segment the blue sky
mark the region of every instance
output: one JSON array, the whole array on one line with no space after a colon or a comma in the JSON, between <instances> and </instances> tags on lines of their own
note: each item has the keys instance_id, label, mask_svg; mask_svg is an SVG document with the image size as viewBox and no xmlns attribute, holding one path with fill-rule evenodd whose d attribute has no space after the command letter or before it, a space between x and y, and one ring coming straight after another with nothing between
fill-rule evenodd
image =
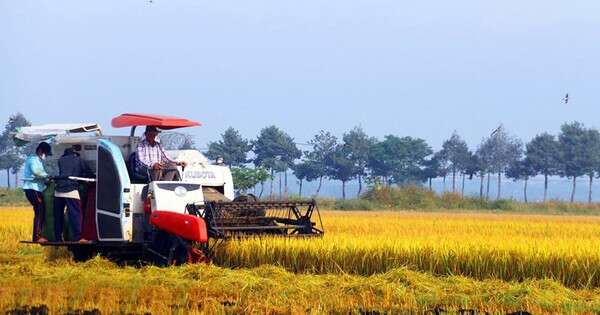
<instances>
[{"instance_id":1,"label":"blue sky","mask_svg":"<svg viewBox=\"0 0 600 315\"><path fill-rule=\"evenodd\" d=\"M557 132L562 122L578 120L589 126L599 127L598 80L600 73L600 1L406 1L350 0L312 1L181 1L177 0L129 1L88 1L0 0L0 119L5 120L12 112L21 111L35 123L93 121L109 127L110 118L124 112L149 112L184 116L203 122L205 126L188 130L202 147L230 125L249 137L255 136L262 127L273 124L280 126L300 142L306 141L321 128L340 134L360 124L369 134L380 137L386 134L421 136L436 149L456 129L473 147L501 122L510 132L526 140L542 131ZM567 106L560 101L567 91L572 97Z\"/></svg>"}]
</instances>

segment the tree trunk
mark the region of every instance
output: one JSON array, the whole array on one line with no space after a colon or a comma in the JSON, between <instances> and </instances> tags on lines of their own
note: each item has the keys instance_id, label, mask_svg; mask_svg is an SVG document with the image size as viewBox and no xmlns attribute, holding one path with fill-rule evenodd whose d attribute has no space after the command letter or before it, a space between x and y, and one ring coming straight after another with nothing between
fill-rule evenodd
<instances>
[{"instance_id":1,"label":"tree trunk","mask_svg":"<svg viewBox=\"0 0 600 315\"><path fill-rule=\"evenodd\" d=\"M484 182L485 173L484 175L483 172L480 176L480 192L479 196L482 201L483 198Z\"/></svg>"},{"instance_id":2,"label":"tree trunk","mask_svg":"<svg viewBox=\"0 0 600 315\"><path fill-rule=\"evenodd\" d=\"M527 194L528 178L529 177L525 177L524 182L524 202L527 203L528 201Z\"/></svg>"},{"instance_id":3,"label":"tree trunk","mask_svg":"<svg viewBox=\"0 0 600 315\"><path fill-rule=\"evenodd\" d=\"M358 187L357 198L361 198L360 197L362 190L362 176L360 175L358 175L358 182L359 186Z\"/></svg>"},{"instance_id":4,"label":"tree trunk","mask_svg":"<svg viewBox=\"0 0 600 315\"><path fill-rule=\"evenodd\" d=\"M490 186L490 174L492 173L488 172L487 174L487 178L486 195L486 200L489 200Z\"/></svg>"},{"instance_id":5,"label":"tree trunk","mask_svg":"<svg viewBox=\"0 0 600 315\"><path fill-rule=\"evenodd\" d=\"M274 178L274 171L275 170L271 169L271 176L270 187L270 191L269 200L272 200L273 198L273 183L275 179Z\"/></svg>"},{"instance_id":6,"label":"tree trunk","mask_svg":"<svg viewBox=\"0 0 600 315\"><path fill-rule=\"evenodd\" d=\"M589 184L588 199L588 203L591 204L592 202L592 188L593 178L593 174L590 174L589 177Z\"/></svg>"},{"instance_id":7,"label":"tree trunk","mask_svg":"<svg viewBox=\"0 0 600 315\"><path fill-rule=\"evenodd\" d=\"M283 198L282 197L282 176L280 171L279 173L279 199Z\"/></svg>"},{"instance_id":8,"label":"tree trunk","mask_svg":"<svg viewBox=\"0 0 600 315\"><path fill-rule=\"evenodd\" d=\"M288 197L288 178L287 169L284 174L284 196L286 200Z\"/></svg>"},{"instance_id":9,"label":"tree trunk","mask_svg":"<svg viewBox=\"0 0 600 315\"><path fill-rule=\"evenodd\" d=\"M452 173L452 192L454 193L456 192L455 187L455 180L456 174L456 170L453 166Z\"/></svg>"},{"instance_id":10,"label":"tree trunk","mask_svg":"<svg viewBox=\"0 0 600 315\"><path fill-rule=\"evenodd\" d=\"M261 199L264 191L264 181L262 181L261 184L261 191L260 189L259 199Z\"/></svg>"},{"instance_id":11,"label":"tree trunk","mask_svg":"<svg viewBox=\"0 0 600 315\"><path fill-rule=\"evenodd\" d=\"M429 190L431 193L432 189L432 179L431 176L428 180L429 186Z\"/></svg>"},{"instance_id":12,"label":"tree trunk","mask_svg":"<svg viewBox=\"0 0 600 315\"><path fill-rule=\"evenodd\" d=\"M318 197L322 186L322 182L323 178L322 175L319 179L319 183L315 194L315 197Z\"/></svg>"},{"instance_id":13,"label":"tree trunk","mask_svg":"<svg viewBox=\"0 0 600 315\"><path fill-rule=\"evenodd\" d=\"M346 181L342 181L342 197L344 201L346 198Z\"/></svg>"},{"instance_id":14,"label":"tree trunk","mask_svg":"<svg viewBox=\"0 0 600 315\"><path fill-rule=\"evenodd\" d=\"M547 200L548 184L548 175L546 172L544 175L544 194L543 201L546 202Z\"/></svg>"},{"instance_id":15,"label":"tree trunk","mask_svg":"<svg viewBox=\"0 0 600 315\"><path fill-rule=\"evenodd\" d=\"M462 196L464 197L465 181L465 175L463 172L462 176L462 180L461 195Z\"/></svg>"},{"instance_id":16,"label":"tree trunk","mask_svg":"<svg viewBox=\"0 0 600 315\"><path fill-rule=\"evenodd\" d=\"M572 202L573 204L575 195L576 187L576 176L573 176L572 189L570 200L571 204Z\"/></svg>"},{"instance_id":17,"label":"tree trunk","mask_svg":"<svg viewBox=\"0 0 600 315\"><path fill-rule=\"evenodd\" d=\"M501 196L501 174L503 173L499 172L498 173L498 183L497 196L497 200L499 200Z\"/></svg>"},{"instance_id":18,"label":"tree trunk","mask_svg":"<svg viewBox=\"0 0 600 315\"><path fill-rule=\"evenodd\" d=\"M299 196L301 199L302 195L303 181L304 180L300 179L299 184Z\"/></svg>"},{"instance_id":19,"label":"tree trunk","mask_svg":"<svg viewBox=\"0 0 600 315\"><path fill-rule=\"evenodd\" d=\"M7 181L7 188L11 189L9 188L11 188L10 177L10 168L8 168L6 169Z\"/></svg>"},{"instance_id":20,"label":"tree trunk","mask_svg":"<svg viewBox=\"0 0 600 315\"><path fill-rule=\"evenodd\" d=\"M15 188L19 187L19 171L17 170L14 175L15 175L15 182L14 180L15 184L14 186Z\"/></svg>"}]
</instances>

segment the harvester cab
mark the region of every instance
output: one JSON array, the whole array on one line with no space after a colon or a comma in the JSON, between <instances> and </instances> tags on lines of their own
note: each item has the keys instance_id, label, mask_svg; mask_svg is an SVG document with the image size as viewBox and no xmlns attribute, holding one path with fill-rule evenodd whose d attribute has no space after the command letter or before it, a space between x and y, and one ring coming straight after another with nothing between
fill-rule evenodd
<instances>
[{"instance_id":1,"label":"harvester cab","mask_svg":"<svg viewBox=\"0 0 600 315\"><path fill-rule=\"evenodd\" d=\"M235 196L232 176L229 168L222 163L213 164L198 150L167 150L166 154L173 160L186 162L186 167L178 166L180 181L151 181L149 177L136 175L134 171L136 160L136 148L141 138L135 135L136 128L142 126L153 126L163 130L199 126L198 122L176 117L142 114L123 114L111 120L114 128L130 127L129 136L105 136L98 124L71 124L24 127L15 134L15 139L22 142L48 141L58 153L68 148L74 148L89 167L96 170L96 178L72 178L80 181L80 192L83 216L82 235L90 243L66 242L54 242L53 232L47 223L46 234L49 241L42 246L65 246L73 253L75 260L84 260L98 254L120 261L142 261L166 265L210 260L211 248L230 238L263 235L298 236L318 236L324 234L316 201L259 201L253 196ZM49 185L45 193L47 214L52 212L53 185ZM59 153L52 158L58 159Z\"/></svg>"}]
</instances>

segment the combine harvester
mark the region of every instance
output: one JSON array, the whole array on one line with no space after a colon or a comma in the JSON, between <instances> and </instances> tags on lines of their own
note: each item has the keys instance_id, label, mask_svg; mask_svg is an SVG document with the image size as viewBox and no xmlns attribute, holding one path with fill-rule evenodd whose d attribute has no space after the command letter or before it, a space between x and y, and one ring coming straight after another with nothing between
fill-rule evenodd
<instances>
[{"instance_id":1,"label":"combine harvester","mask_svg":"<svg viewBox=\"0 0 600 315\"><path fill-rule=\"evenodd\" d=\"M118 262L145 262L164 266L209 261L214 247L231 238L266 235L291 236L319 236L324 233L316 201L257 201L253 195L234 196L234 187L230 169L221 162L211 164L203 154L196 150L165 151L171 158L187 162L186 168L178 167L182 181L150 181L145 177L139 178L132 172L135 161L135 149L141 138L135 135L136 127L153 126L163 130L199 126L201 123L181 118L142 114L123 114L111 120L114 128L131 127L130 136L108 136L103 134L98 124L49 125L24 127L15 134L16 140L25 142L44 141L50 142L57 157L66 148L78 148L80 156L96 173L96 178L76 178L87 193L82 195L83 217L82 236L90 243L48 241L39 245L67 247L76 261L84 261L98 254ZM315 214L318 221L312 219Z\"/></svg>"}]
</instances>

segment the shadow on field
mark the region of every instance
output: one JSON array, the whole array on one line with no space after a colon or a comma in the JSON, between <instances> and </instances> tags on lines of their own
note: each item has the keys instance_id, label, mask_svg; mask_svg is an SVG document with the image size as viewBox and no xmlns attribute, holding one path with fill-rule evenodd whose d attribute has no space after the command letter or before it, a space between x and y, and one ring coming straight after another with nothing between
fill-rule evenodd
<instances>
[{"instance_id":1,"label":"shadow on field","mask_svg":"<svg viewBox=\"0 0 600 315\"><path fill-rule=\"evenodd\" d=\"M46 305L41 305L37 306L25 306L9 310L4 313L7 315L47 315L51 313ZM455 314L464 315L489 314L488 312L471 309L460 309L455 312L451 311L447 311L441 307L438 307L428 310L423 313L425 315ZM91 310L74 310L63 313L66 315L101 315L102 313L97 309L93 309ZM373 310L358 309L358 314L363 315L386 315L389 313ZM508 313L505 315L531 315L531 313L527 311L518 311L514 312ZM233 306L236 304L234 303L226 301L221 303L227 307ZM150 313L146 313L143 315L151 315Z\"/></svg>"},{"instance_id":2,"label":"shadow on field","mask_svg":"<svg viewBox=\"0 0 600 315\"><path fill-rule=\"evenodd\" d=\"M51 313L46 305L40 305L38 306L24 306L6 311L5 315L47 315ZM64 313L66 315L99 315L102 313L97 309L93 309L91 310L75 310Z\"/></svg>"},{"instance_id":3,"label":"shadow on field","mask_svg":"<svg viewBox=\"0 0 600 315\"><path fill-rule=\"evenodd\" d=\"M40 305L38 306L27 306L11 309L5 312L6 315L46 315L50 314L48 307L45 305ZM428 310L423 313L425 315L455 314L464 315L489 314L488 312L471 309L460 309L456 312L448 311L440 307ZM63 313L66 315L101 315L102 313L97 309L93 309L91 310L74 310ZM386 315L389 313L373 310L358 309L358 313L361 315ZM514 312L508 313L505 315L531 315L531 313L527 311L518 311ZM227 307L235 306L235 303L226 301L221 303ZM143 315L151 315L150 313L146 313Z\"/></svg>"}]
</instances>

